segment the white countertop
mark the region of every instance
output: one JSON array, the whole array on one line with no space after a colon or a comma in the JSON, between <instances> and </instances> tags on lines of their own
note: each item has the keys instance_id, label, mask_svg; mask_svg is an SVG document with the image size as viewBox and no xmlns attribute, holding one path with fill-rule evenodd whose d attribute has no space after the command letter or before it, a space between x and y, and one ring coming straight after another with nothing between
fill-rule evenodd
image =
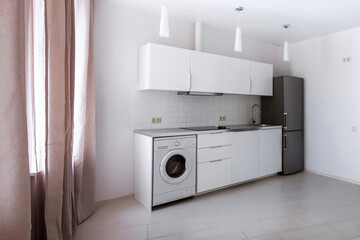
<instances>
[{"instance_id":1,"label":"white countertop","mask_svg":"<svg viewBox=\"0 0 360 240\"><path fill-rule=\"evenodd\" d=\"M228 132L249 131L265 129L269 129L282 128L282 126L280 125L271 125L267 124L266 126L256 125L245 124L243 125L229 125L225 126L229 129L210 130L202 131L198 131L188 130L179 128L175 128L153 129L139 129L134 131L135 133L145 135L151 137L159 137L180 136L191 135L204 134L220 132Z\"/></svg>"}]
</instances>

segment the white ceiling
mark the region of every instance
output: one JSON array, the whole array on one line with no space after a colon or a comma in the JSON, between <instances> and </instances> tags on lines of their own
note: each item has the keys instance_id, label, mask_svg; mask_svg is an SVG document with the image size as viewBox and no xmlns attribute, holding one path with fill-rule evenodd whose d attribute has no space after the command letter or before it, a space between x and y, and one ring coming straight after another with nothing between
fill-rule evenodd
<instances>
[{"instance_id":1,"label":"white ceiling","mask_svg":"<svg viewBox=\"0 0 360 240\"><path fill-rule=\"evenodd\" d=\"M211 27L228 31L235 31L235 28L239 23L243 30L243 36L249 38L274 44L279 45L284 41L284 31L282 27L284 23L289 23L291 26L288 32L288 37L289 42L295 42L349 29L360 26L360 0L112 0L122 4L142 10L153 11L158 12L160 18L160 7L163 5L168 6L170 19L173 17L182 18L188 21L201 21L206 25ZM245 8L241 13L235 12L234 8L241 5ZM170 29L170 31L176 31L176 29Z\"/></svg>"}]
</instances>

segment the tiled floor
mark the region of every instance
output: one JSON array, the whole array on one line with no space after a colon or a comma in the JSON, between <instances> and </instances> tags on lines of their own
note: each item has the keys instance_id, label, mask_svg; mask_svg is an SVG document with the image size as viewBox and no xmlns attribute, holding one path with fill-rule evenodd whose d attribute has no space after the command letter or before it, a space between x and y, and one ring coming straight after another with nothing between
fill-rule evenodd
<instances>
[{"instance_id":1,"label":"tiled floor","mask_svg":"<svg viewBox=\"0 0 360 240\"><path fill-rule=\"evenodd\" d=\"M220 240L230 239L277 240L334 240L360 240L360 186L304 172L289 176L276 176L185 200L163 206L150 213L132 197L126 197L98 204L96 211L86 222L79 226L77 240L108 240L112 239L137 240L148 239L171 240L192 240L196 239L207 240L213 239Z\"/></svg>"}]
</instances>

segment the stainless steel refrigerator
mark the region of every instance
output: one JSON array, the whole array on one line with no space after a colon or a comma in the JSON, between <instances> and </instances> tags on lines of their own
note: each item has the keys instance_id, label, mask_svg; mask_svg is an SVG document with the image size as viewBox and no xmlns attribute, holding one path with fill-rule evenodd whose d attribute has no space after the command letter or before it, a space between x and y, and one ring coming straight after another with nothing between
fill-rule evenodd
<instances>
[{"instance_id":1,"label":"stainless steel refrigerator","mask_svg":"<svg viewBox=\"0 0 360 240\"><path fill-rule=\"evenodd\" d=\"M273 96L269 97L261 97L261 115L262 123L266 123L279 125L283 125L283 137L282 174L291 174L304 170L304 164L303 121L303 79L294 77L282 76L284 77L277 77L273 79Z\"/></svg>"}]
</instances>

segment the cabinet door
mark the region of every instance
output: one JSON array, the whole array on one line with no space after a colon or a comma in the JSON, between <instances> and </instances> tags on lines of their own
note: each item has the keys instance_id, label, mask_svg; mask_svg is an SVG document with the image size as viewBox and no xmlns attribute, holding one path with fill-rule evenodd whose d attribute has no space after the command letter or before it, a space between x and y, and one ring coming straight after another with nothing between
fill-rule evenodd
<instances>
[{"instance_id":1,"label":"cabinet door","mask_svg":"<svg viewBox=\"0 0 360 240\"><path fill-rule=\"evenodd\" d=\"M231 159L221 159L223 160L218 160L201 163L197 165L197 191L198 193L214 189L228 185L231 183Z\"/></svg>"},{"instance_id":2,"label":"cabinet door","mask_svg":"<svg viewBox=\"0 0 360 240\"><path fill-rule=\"evenodd\" d=\"M232 167L232 171L231 175L232 183L236 183L252 179L259 177L259 160L260 156L259 135L259 131L246 131L244 132L238 132L234 134L233 149Z\"/></svg>"},{"instance_id":3,"label":"cabinet door","mask_svg":"<svg viewBox=\"0 0 360 240\"><path fill-rule=\"evenodd\" d=\"M246 60L228 57L224 57L224 72L223 89L223 93L236 94L250 94L250 61Z\"/></svg>"},{"instance_id":4,"label":"cabinet door","mask_svg":"<svg viewBox=\"0 0 360 240\"><path fill-rule=\"evenodd\" d=\"M260 131L260 176L264 176L276 173L281 172L282 168L282 129L264 129Z\"/></svg>"},{"instance_id":5,"label":"cabinet door","mask_svg":"<svg viewBox=\"0 0 360 240\"><path fill-rule=\"evenodd\" d=\"M251 88L251 95L272 96L273 94L273 66L270 64L261 63L257 62L251 62L250 66Z\"/></svg>"},{"instance_id":6,"label":"cabinet door","mask_svg":"<svg viewBox=\"0 0 360 240\"><path fill-rule=\"evenodd\" d=\"M218 55L210 54L201 52L191 51L191 91L206 92L222 93L223 69L223 57Z\"/></svg>"},{"instance_id":7,"label":"cabinet door","mask_svg":"<svg viewBox=\"0 0 360 240\"><path fill-rule=\"evenodd\" d=\"M183 49L160 45L150 43L140 49L139 77L140 81L140 90L144 90L148 89L155 90L184 91L189 91L190 83L190 50Z\"/></svg>"},{"instance_id":8,"label":"cabinet door","mask_svg":"<svg viewBox=\"0 0 360 240\"><path fill-rule=\"evenodd\" d=\"M230 145L232 144L233 139L232 137L234 133L230 132L216 132L218 133L199 134L197 140L198 138L198 143L197 147L200 148L205 148L221 146Z\"/></svg>"}]
</instances>

